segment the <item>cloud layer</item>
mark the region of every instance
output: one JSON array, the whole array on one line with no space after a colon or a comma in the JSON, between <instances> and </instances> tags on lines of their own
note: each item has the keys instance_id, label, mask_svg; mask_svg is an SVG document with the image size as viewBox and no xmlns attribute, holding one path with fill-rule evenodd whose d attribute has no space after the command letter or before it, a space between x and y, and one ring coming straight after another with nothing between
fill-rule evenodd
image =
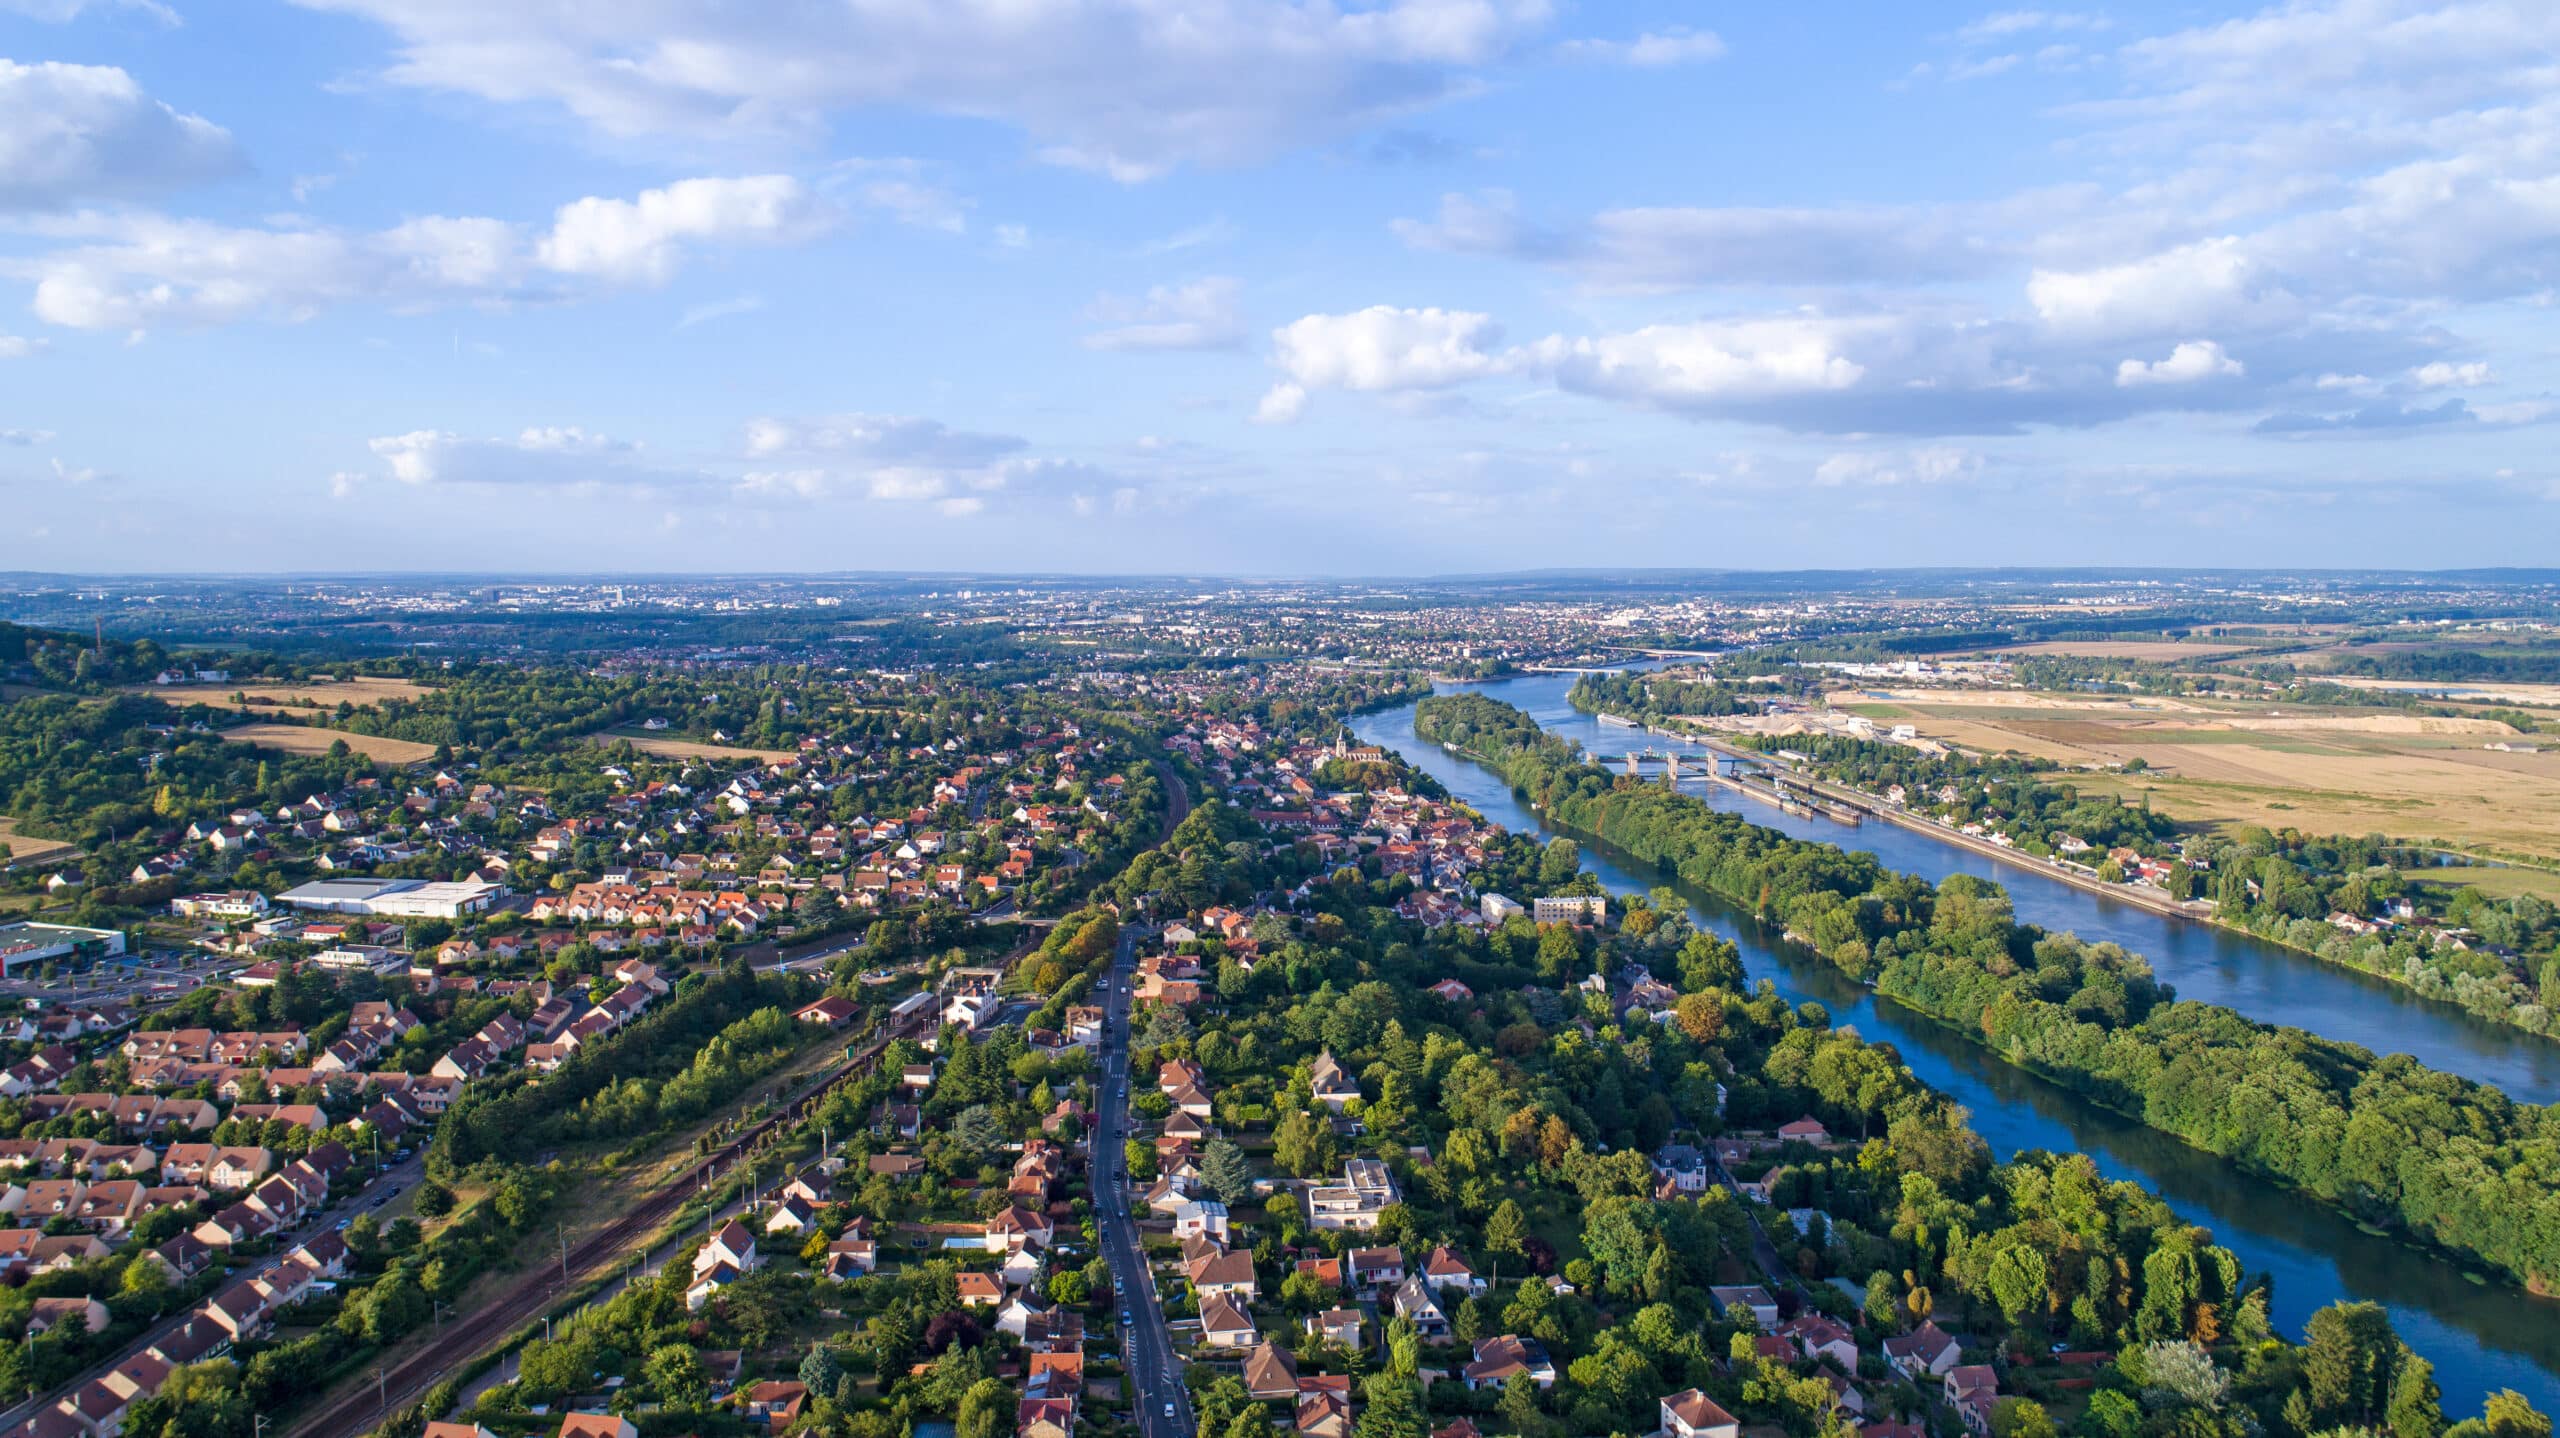
<instances>
[{"instance_id":1,"label":"cloud layer","mask_svg":"<svg viewBox=\"0 0 2560 1438\"><path fill-rule=\"evenodd\" d=\"M1023 133L1043 158L1134 182L1186 165L1233 166L1438 101L1548 21L1546 0L1390 0L1364 7L1257 0L1171 5L1152 0L938 0L846 0L829 6L743 7L717 0L638 0L603 7L579 0L297 0L306 6L367 17L397 37L398 57L381 75L390 84L466 94L497 103L555 105L606 136L815 136L831 114L866 106L899 106L1008 124Z\"/></svg>"},{"instance_id":2,"label":"cloud layer","mask_svg":"<svg viewBox=\"0 0 2560 1438\"><path fill-rule=\"evenodd\" d=\"M373 232L306 224L240 227L140 213L93 212L60 221L48 232L76 243L30 260L7 262L0 270L34 280L34 313L49 323L77 329L137 329L261 318L300 320L341 304L369 302L412 308L457 303L511 304L556 301L603 289L662 284L691 249L708 245L788 242L823 229L827 217L792 176L689 179L627 199L584 198L562 206L544 231L495 218L426 216Z\"/></svg>"},{"instance_id":3,"label":"cloud layer","mask_svg":"<svg viewBox=\"0 0 2560 1438\"><path fill-rule=\"evenodd\" d=\"M243 161L228 131L204 118L180 112L146 95L130 75L120 68L53 62L25 64L0 58L0 213L147 196L226 177L240 170Z\"/></svg>"}]
</instances>

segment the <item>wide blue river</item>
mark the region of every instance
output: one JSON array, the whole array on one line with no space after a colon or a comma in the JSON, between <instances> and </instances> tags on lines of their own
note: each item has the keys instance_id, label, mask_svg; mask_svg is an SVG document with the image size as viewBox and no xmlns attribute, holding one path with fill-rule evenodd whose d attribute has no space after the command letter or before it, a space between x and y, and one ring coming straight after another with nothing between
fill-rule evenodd
<instances>
[{"instance_id":1,"label":"wide blue river","mask_svg":"<svg viewBox=\"0 0 2560 1438\"><path fill-rule=\"evenodd\" d=\"M2468 1279L2442 1259L2366 1233L2333 1212L2008 1065L1954 1032L1871 993L1824 964L1772 945L1754 921L1704 894L1688 893L1694 918L1740 945L1750 975L1771 980L1792 1001L1820 1001L1838 1024L1895 1047L1918 1076L1971 1109L1973 1125L2001 1155L2032 1149L2087 1152L2109 1176L2139 1181L2234 1251L2249 1270L2273 1275L2275 1319L2297 1337L2313 1311L2343 1298L2383 1303L2402 1339L2434 1363L2449 1417L2475 1415L2487 1393L2513 1387L2546 1412L2560 1411L2560 1304ZM2118 943L2145 956L2179 995L2385 1051L2400 1051L2540 1104L2560 1095L2560 1047L2277 946L2110 900L1895 826L1795 818L1724 789L1692 784L1689 793L1798 837L1872 852L1897 869L1937 880L1961 871L2001 881L2023 920ZM1395 750L1488 817L1520 831L1544 827L1495 772L1416 736L1412 704L1363 716L1351 726L1362 739ZM1660 737L1598 724L1566 703L1571 676L1533 675L1471 687L1531 713L1545 728L1602 756L1662 745ZM1618 893L1652 890L1625 857L1585 842L1584 865Z\"/></svg>"}]
</instances>

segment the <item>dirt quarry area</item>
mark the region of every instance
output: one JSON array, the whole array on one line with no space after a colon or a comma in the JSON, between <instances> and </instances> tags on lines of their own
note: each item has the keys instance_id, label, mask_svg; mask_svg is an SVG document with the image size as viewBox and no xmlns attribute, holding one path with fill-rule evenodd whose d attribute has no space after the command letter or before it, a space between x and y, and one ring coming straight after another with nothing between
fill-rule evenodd
<instances>
[{"instance_id":1,"label":"dirt quarry area","mask_svg":"<svg viewBox=\"0 0 2560 1438\"><path fill-rule=\"evenodd\" d=\"M1883 723L1910 723L1925 737L1978 753L2016 752L2091 771L2073 779L2087 789L2149 795L2155 808L2180 820L2430 839L2544 857L2560 857L2560 741L2519 733L2495 720L2169 697L2121 699L2008 691L1916 689L1834 695L1833 703ZM2144 770L2126 774L2121 767L2138 758Z\"/></svg>"},{"instance_id":2,"label":"dirt quarry area","mask_svg":"<svg viewBox=\"0 0 2560 1438\"><path fill-rule=\"evenodd\" d=\"M201 684L128 686L126 692L149 694L176 705L201 704L217 708L252 711L268 708L334 709L342 702L364 709L387 699L416 700L433 691L409 679L360 676L343 679L318 679L286 683Z\"/></svg>"}]
</instances>

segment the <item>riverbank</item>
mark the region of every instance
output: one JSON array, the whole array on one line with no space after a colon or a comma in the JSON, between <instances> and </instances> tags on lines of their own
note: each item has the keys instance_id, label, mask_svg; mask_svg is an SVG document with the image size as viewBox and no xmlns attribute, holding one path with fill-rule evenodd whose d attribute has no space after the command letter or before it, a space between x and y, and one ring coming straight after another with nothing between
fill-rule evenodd
<instances>
[{"instance_id":1,"label":"riverbank","mask_svg":"<svg viewBox=\"0 0 2560 1438\"><path fill-rule=\"evenodd\" d=\"M2560 1037L2528 1020L2514 1006L2487 1013L2425 989L2402 970L2369 967L2224 919L2209 900L2182 900L2143 885L2108 883L2085 869L1997 843L1888 802L1871 792L1793 772L1790 779L1812 792L1870 816L2017 869L2039 874L2081 891L2299 954L2330 967L2359 974L2400 989L2425 1003L2442 1005L2473 1017L2543 1039L2560 1043ZM1693 734L1696 741L1717 752L1767 761L1769 755Z\"/></svg>"},{"instance_id":2,"label":"riverbank","mask_svg":"<svg viewBox=\"0 0 2560 1438\"><path fill-rule=\"evenodd\" d=\"M1909 1006L1972 1032L2006 1060L2343 1212L2530 1285L2560 1273L2560 1167L2538 1140L2544 1115L2482 1085L2213 1006L2168 1000L2139 956L2017 921L2004 892L1965 876L1940 889L1827 842L1790 837L1659 785L1622 785L1516 707L1480 696L1451 696L1419 705L1415 732L1426 741L1457 742L1538 798L1557 827L1589 833L1809 937L1825 959Z\"/></svg>"}]
</instances>

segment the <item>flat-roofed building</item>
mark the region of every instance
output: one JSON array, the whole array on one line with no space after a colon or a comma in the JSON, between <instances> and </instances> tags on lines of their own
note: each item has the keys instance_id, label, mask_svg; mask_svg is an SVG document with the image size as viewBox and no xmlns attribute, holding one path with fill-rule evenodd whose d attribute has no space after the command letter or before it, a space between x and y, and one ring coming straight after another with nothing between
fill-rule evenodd
<instances>
[{"instance_id":1,"label":"flat-roofed building","mask_svg":"<svg viewBox=\"0 0 2560 1438\"><path fill-rule=\"evenodd\" d=\"M79 964L121 956L127 951L123 932L28 921L0 924L0 973L12 972L21 967L68 960Z\"/></svg>"},{"instance_id":2,"label":"flat-roofed building","mask_svg":"<svg viewBox=\"0 0 2560 1438\"><path fill-rule=\"evenodd\" d=\"M485 912L503 892L502 887L481 880L439 881L356 879L328 879L302 884L276 897L279 903L299 909L398 918L459 918Z\"/></svg>"}]
</instances>

